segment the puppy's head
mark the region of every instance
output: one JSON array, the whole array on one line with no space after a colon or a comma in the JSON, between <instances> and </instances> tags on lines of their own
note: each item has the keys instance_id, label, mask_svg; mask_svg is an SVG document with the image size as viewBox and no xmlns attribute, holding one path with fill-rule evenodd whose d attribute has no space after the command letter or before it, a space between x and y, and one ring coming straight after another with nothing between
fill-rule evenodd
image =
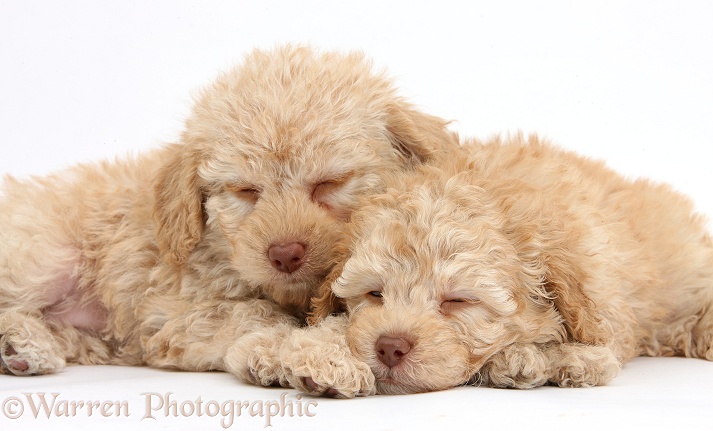
<instances>
[{"instance_id":1,"label":"puppy's head","mask_svg":"<svg viewBox=\"0 0 713 431\"><path fill-rule=\"evenodd\" d=\"M440 390L466 383L492 355L511 343L544 343L579 337L585 320L571 319L559 310L575 310L582 318L590 304L580 288L567 284L578 277L574 265L565 265L560 254L566 247L566 236L541 195L516 181L482 181L471 171L444 171L424 166L419 172L398 176L394 188L372 199L371 204L354 213L349 236L343 248L344 260L323 286L329 288L314 302L317 318L339 307L345 307L350 316L346 337L353 354L370 366L376 378L378 393L395 394Z\"/></svg>"},{"instance_id":2,"label":"puppy's head","mask_svg":"<svg viewBox=\"0 0 713 431\"><path fill-rule=\"evenodd\" d=\"M199 99L182 135L182 145L176 145L172 160L168 160L156 183L155 216L159 249L172 261L179 264L221 245L227 248L232 270L237 270L241 279L279 303L305 308L311 291L327 273L332 263L333 247L360 198L383 188L381 177L384 173L411 168L455 147L443 120L418 112L396 95L389 80L372 72L370 63L360 54L316 53L308 48L287 46L270 52L256 51L249 55L241 66L221 76Z\"/></svg>"}]
</instances>

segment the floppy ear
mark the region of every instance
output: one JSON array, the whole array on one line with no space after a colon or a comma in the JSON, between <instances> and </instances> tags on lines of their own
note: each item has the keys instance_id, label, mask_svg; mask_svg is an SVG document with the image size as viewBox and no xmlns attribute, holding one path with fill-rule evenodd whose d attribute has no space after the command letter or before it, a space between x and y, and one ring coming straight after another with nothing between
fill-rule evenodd
<instances>
[{"instance_id":1,"label":"floppy ear","mask_svg":"<svg viewBox=\"0 0 713 431\"><path fill-rule=\"evenodd\" d=\"M343 299L336 296L332 291L332 281L337 277L327 277L327 280L324 281L317 291L317 295L311 299L312 307L307 315L307 323L311 326L315 325L329 316L346 312L347 310Z\"/></svg>"},{"instance_id":2,"label":"floppy ear","mask_svg":"<svg viewBox=\"0 0 713 431\"><path fill-rule=\"evenodd\" d=\"M311 300L311 308L307 317L307 321L309 325L315 325L330 315L342 313L346 312L346 305L343 299L336 296L331 289L332 284L339 278L350 255L350 247L354 231L353 229L343 233L341 240L336 243L333 249L334 255L332 261L334 264L330 272L319 287L315 295Z\"/></svg>"},{"instance_id":3,"label":"floppy ear","mask_svg":"<svg viewBox=\"0 0 713 431\"><path fill-rule=\"evenodd\" d=\"M166 151L170 156L158 173L154 185L153 215L156 228L156 236L160 253L170 262L178 264L184 263L200 238L202 233L203 220L202 203L202 194L197 182L197 159L182 145L175 144L168 147Z\"/></svg>"},{"instance_id":4,"label":"floppy ear","mask_svg":"<svg viewBox=\"0 0 713 431\"><path fill-rule=\"evenodd\" d=\"M333 293L331 289L331 285L340 275L344 264L342 263L334 268L320 286L315 297L311 298L311 309L307 317L307 321L309 325L315 325L327 317L334 314L338 314L346 312L346 307L344 301Z\"/></svg>"},{"instance_id":5,"label":"floppy ear","mask_svg":"<svg viewBox=\"0 0 713 431\"><path fill-rule=\"evenodd\" d=\"M440 118L420 112L405 103L390 103L387 108L387 122L386 127L389 133L392 144L406 160L422 163L430 161L451 151L459 146L457 136L448 131L446 127L448 122Z\"/></svg>"},{"instance_id":6,"label":"floppy ear","mask_svg":"<svg viewBox=\"0 0 713 431\"><path fill-rule=\"evenodd\" d=\"M566 213L566 209L550 207L542 192L534 190L515 180L506 180L500 186L497 195L501 196L500 205L505 212L506 228L512 239L522 261L530 263L530 269L540 273L543 283L544 290L542 294L551 300L563 320L569 338L573 341L589 344L604 344L611 336L603 326L596 304L587 294L585 287L590 276L586 269L588 257L578 254L580 237L575 221L563 220L561 215Z\"/></svg>"}]
</instances>

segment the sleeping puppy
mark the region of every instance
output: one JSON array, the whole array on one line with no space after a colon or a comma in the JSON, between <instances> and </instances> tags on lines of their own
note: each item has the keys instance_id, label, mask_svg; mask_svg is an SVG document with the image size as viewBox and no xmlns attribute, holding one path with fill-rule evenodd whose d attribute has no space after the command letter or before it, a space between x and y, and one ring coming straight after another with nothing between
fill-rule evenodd
<instances>
[{"instance_id":1,"label":"sleeping puppy","mask_svg":"<svg viewBox=\"0 0 713 431\"><path fill-rule=\"evenodd\" d=\"M67 362L82 364L138 364L186 370L228 370L247 381L262 384L282 383L277 353L280 337L304 317L311 297L333 263L333 246L360 198L382 188L383 174L410 169L457 145L447 134L443 120L419 112L397 95L389 79L374 73L362 54L318 53L306 47L284 46L271 51L256 50L247 56L242 65L223 74L199 96L179 141L131 159L81 165L47 177L24 180L6 178L0 202L0 372L21 375L44 374L61 370Z\"/></svg>"},{"instance_id":2,"label":"sleeping puppy","mask_svg":"<svg viewBox=\"0 0 713 431\"><path fill-rule=\"evenodd\" d=\"M546 384L573 387L601 386L613 379L625 362L636 355L693 357L713 360L713 244L702 217L695 214L688 199L666 186L644 181L629 181L599 163L554 148L533 138L516 137L507 142L469 143L461 160L439 168L425 166L416 172L395 176L387 193L373 197L354 214L349 234L339 247L343 259L323 286L323 294L315 303L315 319L323 319L316 327L297 330L286 344L281 356L289 381L306 392L341 397L375 394L401 394L440 390L467 383L524 389ZM347 313L323 318L343 308Z\"/></svg>"}]
</instances>

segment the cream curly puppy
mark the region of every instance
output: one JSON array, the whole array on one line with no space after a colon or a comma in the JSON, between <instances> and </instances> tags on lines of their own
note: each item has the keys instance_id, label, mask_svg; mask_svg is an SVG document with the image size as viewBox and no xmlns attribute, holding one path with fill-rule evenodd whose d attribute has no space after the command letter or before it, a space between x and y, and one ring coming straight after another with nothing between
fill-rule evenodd
<instances>
[{"instance_id":1,"label":"cream curly puppy","mask_svg":"<svg viewBox=\"0 0 713 431\"><path fill-rule=\"evenodd\" d=\"M446 151L442 144L452 145L443 120L419 112L397 95L390 81L359 54L319 53L305 47L285 46L269 51L256 50L247 56L242 65L223 74L199 96L178 142L130 159L76 166L58 174L22 181L7 177L0 200L0 372L27 375L57 372L67 364L138 364L187 370L228 370L247 381L264 384L281 383L277 354L281 337L305 315L311 295L333 265L333 247L360 197L382 189L384 173L407 169Z\"/></svg>"},{"instance_id":2,"label":"cream curly puppy","mask_svg":"<svg viewBox=\"0 0 713 431\"><path fill-rule=\"evenodd\" d=\"M679 355L713 360L713 244L702 217L695 214L689 200L669 187L645 181L629 181L599 163L556 149L533 138L516 137L506 142L470 143L462 160L442 169L426 166L417 172L395 177L387 193L377 196L355 213L349 236L340 246L345 259L328 278L323 296L315 301L317 318L346 307L348 315L330 316L315 327L295 331L282 354L289 381L306 392L343 397L374 394L400 394L439 390L468 383L523 389L546 384L579 387L607 384L627 360L637 355L662 356Z\"/></svg>"}]
</instances>

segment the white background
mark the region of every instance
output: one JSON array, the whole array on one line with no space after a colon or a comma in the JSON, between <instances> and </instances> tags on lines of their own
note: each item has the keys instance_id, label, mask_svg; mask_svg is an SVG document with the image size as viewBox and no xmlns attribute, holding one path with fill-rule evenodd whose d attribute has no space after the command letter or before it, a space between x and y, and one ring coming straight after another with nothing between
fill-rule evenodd
<instances>
[{"instance_id":1,"label":"white background","mask_svg":"<svg viewBox=\"0 0 713 431\"><path fill-rule=\"evenodd\" d=\"M359 0L348 4L337 1L70 1L0 0L0 172L21 176L45 173L76 163L144 150L177 138L194 93L255 47L269 48L280 42L304 42L325 49L362 49L394 77L403 94L426 111L455 121L453 127L463 134L481 137L520 130L538 133L563 146L609 162L611 166L631 177L644 176L669 183L693 197L700 211L713 216L713 155L713 1L433 1ZM520 428L619 429L668 425L688 429L713 427L713 367L704 361L676 359L638 359L627 365L611 386L585 390L500 391L466 388L434 394L342 401L320 400L319 419L283 422L276 429L359 426L363 429L434 429L454 427L506 429L515 424ZM27 379L0 376L0 402L25 391L60 391L68 399L137 399L143 391L184 391L185 397L219 397L223 399L271 399L281 393L241 385L229 376L168 373L146 369L72 367L60 375ZM112 421L116 427L194 429L197 419L151 423L135 416L130 422ZM38 428L84 425L109 429L109 422L54 419L47 421L23 418L22 427ZM220 429L215 419L205 419L203 429ZM0 428L21 424L0 416Z\"/></svg>"},{"instance_id":2,"label":"white background","mask_svg":"<svg viewBox=\"0 0 713 431\"><path fill-rule=\"evenodd\" d=\"M611 166L630 176L645 176L670 183L694 198L700 210L713 216L711 149L713 142L713 1L492 1L488 2L363 0L349 3L334 1L42 1L0 1L0 173L39 174L74 163L146 149L177 137L196 91L211 82L218 72L236 63L253 47L269 48L280 42L304 42L325 49L362 49L393 76L404 94L426 111L455 121L453 127L466 135L482 137L509 131L537 132L560 145L609 162Z\"/></svg>"}]
</instances>

